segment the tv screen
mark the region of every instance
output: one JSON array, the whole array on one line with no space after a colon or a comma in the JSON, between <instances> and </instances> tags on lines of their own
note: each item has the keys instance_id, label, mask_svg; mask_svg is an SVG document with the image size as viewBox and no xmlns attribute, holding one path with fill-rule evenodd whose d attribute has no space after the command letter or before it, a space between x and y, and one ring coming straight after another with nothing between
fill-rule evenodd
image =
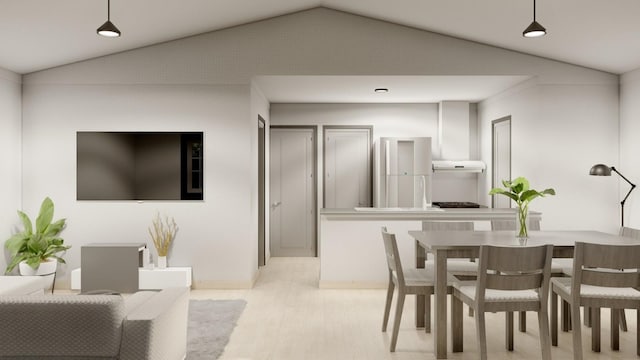
<instances>
[{"instance_id":1,"label":"tv screen","mask_svg":"<svg viewBox=\"0 0 640 360\"><path fill-rule=\"evenodd\" d=\"M77 200L203 200L203 132L77 132Z\"/></svg>"}]
</instances>

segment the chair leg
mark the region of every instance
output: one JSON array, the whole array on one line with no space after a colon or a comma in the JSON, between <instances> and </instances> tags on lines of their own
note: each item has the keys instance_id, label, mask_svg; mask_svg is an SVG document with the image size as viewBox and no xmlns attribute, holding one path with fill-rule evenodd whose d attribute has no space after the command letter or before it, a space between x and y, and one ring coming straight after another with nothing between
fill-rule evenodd
<instances>
[{"instance_id":1,"label":"chair leg","mask_svg":"<svg viewBox=\"0 0 640 360\"><path fill-rule=\"evenodd\" d=\"M588 327L590 327L592 326L591 319L592 317L592 313L589 307L585 307L584 312L584 325Z\"/></svg>"},{"instance_id":2,"label":"chair leg","mask_svg":"<svg viewBox=\"0 0 640 360\"><path fill-rule=\"evenodd\" d=\"M601 313L600 308L592 307L591 310L591 320L592 342L592 351L597 352L601 352L601 327L600 322L601 322L600 318Z\"/></svg>"},{"instance_id":3,"label":"chair leg","mask_svg":"<svg viewBox=\"0 0 640 360\"><path fill-rule=\"evenodd\" d=\"M395 352L398 334L401 321L403 308L405 299L405 293L398 290L398 294L396 306L396 310L393 327L392 333L392 337L390 347L390 352Z\"/></svg>"},{"instance_id":4,"label":"chair leg","mask_svg":"<svg viewBox=\"0 0 640 360\"><path fill-rule=\"evenodd\" d=\"M452 294L451 297L451 330L452 352L463 352L463 304L461 300Z\"/></svg>"},{"instance_id":5,"label":"chair leg","mask_svg":"<svg viewBox=\"0 0 640 360\"><path fill-rule=\"evenodd\" d=\"M388 320L391 306L394 289L395 285L391 280L390 278L388 287L386 300L382 327L382 332L386 332L387 328Z\"/></svg>"},{"instance_id":6,"label":"chair leg","mask_svg":"<svg viewBox=\"0 0 640 360\"><path fill-rule=\"evenodd\" d=\"M540 341L542 356L542 360L551 360L551 346L549 336L549 329L548 325L549 323L548 314L546 309L542 309L538 314L539 330ZM557 320L556 322L556 335L557 333Z\"/></svg>"},{"instance_id":7,"label":"chair leg","mask_svg":"<svg viewBox=\"0 0 640 360\"><path fill-rule=\"evenodd\" d=\"M637 355L640 356L640 330L639 332L637 328L636 331L636 339ZM636 322L637 326L640 326L640 309L637 309L636 312Z\"/></svg>"},{"instance_id":8,"label":"chair leg","mask_svg":"<svg viewBox=\"0 0 640 360\"><path fill-rule=\"evenodd\" d=\"M572 330L573 344L573 348L574 360L582 360L583 358L581 331L581 323L580 308L579 304L571 304L571 319L575 322L576 326Z\"/></svg>"},{"instance_id":9,"label":"chair leg","mask_svg":"<svg viewBox=\"0 0 640 360\"><path fill-rule=\"evenodd\" d=\"M520 311L519 314L519 331L524 333L525 331L526 333L526 311Z\"/></svg>"},{"instance_id":10,"label":"chair leg","mask_svg":"<svg viewBox=\"0 0 640 360\"><path fill-rule=\"evenodd\" d=\"M487 351L486 332L485 315L484 311L475 311L476 325L476 329L478 340L478 347L480 355L480 360L487 360Z\"/></svg>"},{"instance_id":11,"label":"chair leg","mask_svg":"<svg viewBox=\"0 0 640 360\"><path fill-rule=\"evenodd\" d=\"M512 311L508 311L505 315L505 340L506 350L511 351L515 350L514 349L514 315Z\"/></svg>"},{"instance_id":12,"label":"chair leg","mask_svg":"<svg viewBox=\"0 0 640 360\"><path fill-rule=\"evenodd\" d=\"M425 332L427 333L431 333L431 295L426 295L425 298Z\"/></svg>"},{"instance_id":13,"label":"chair leg","mask_svg":"<svg viewBox=\"0 0 640 360\"><path fill-rule=\"evenodd\" d=\"M628 330L625 312L625 309L620 309L620 329L625 332L629 331Z\"/></svg>"},{"instance_id":14,"label":"chair leg","mask_svg":"<svg viewBox=\"0 0 640 360\"><path fill-rule=\"evenodd\" d=\"M611 309L610 314L610 318L611 322L610 327L610 345L612 350L619 350L619 337L620 325L619 323L622 318L623 314L624 314L623 309L617 310L619 309Z\"/></svg>"},{"instance_id":15,"label":"chair leg","mask_svg":"<svg viewBox=\"0 0 640 360\"><path fill-rule=\"evenodd\" d=\"M567 332L571 330L572 326L571 317L571 311L570 306L568 302L564 300L562 300L561 305L561 312L562 324L561 329L563 332Z\"/></svg>"},{"instance_id":16,"label":"chair leg","mask_svg":"<svg viewBox=\"0 0 640 360\"><path fill-rule=\"evenodd\" d=\"M558 317L557 319L558 313L558 295L552 291L550 292L551 302L551 315L550 313L551 321L550 325L551 333L551 342L553 346L558 346Z\"/></svg>"}]
</instances>

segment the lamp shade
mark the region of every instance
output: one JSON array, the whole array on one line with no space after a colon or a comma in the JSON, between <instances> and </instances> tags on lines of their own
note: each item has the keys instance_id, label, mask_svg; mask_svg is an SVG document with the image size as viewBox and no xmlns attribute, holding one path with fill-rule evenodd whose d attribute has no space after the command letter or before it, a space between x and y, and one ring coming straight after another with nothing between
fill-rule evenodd
<instances>
[{"instance_id":1,"label":"lamp shade","mask_svg":"<svg viewBox=\"0 0 640 360\"><path fill-rule=\"evenodd\" d=\"M592 167L589 172L589 175L598 176L611 176L611 169L609 166L602 164L597 164L593 166Z\"/></svg>"},{"instance_id":2,"label":"lamp shade","mask_svg":"<svg viewBox=\"0 0 640 360\"><path fill-rule=\"evenodd\" d=\"M540 24L536 21L534 20L523 32L523 36L526 37L538 37L542 36L546 34L546 29Z\"/></svg>"},{"instance_id":3,"label":"lamp shade","mask_svg":"<svg viewBox=\"0 0 640 360\"><path fill-rule=\"evenodd\" d=\"M97 29L97 33L102 36L109 37L119 37L121 34L120 30L109 20L107 20L104 24Z\"/></svg>"}]
</instances>

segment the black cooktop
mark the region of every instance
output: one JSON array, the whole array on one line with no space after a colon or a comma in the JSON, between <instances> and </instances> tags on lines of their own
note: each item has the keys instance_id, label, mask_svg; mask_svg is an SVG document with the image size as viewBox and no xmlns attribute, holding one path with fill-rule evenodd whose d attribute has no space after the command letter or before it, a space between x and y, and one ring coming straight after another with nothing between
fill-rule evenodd
<instances>
[{"instance_id":1,"label":"black cooktop","mask_svg":"<svg viewBox=\"0 0 640 360\"><path fill-rule=\"evenodd\" d=\"M433 202L433 205L437 206L441 208L480 208L479 204L471 202Z\"/></svg>"}]
</instances>

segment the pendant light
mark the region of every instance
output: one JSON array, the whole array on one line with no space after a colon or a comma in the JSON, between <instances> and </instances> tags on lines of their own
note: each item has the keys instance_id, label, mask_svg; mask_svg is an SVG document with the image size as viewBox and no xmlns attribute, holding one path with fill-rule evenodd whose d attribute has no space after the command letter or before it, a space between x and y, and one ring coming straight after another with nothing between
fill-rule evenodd
<instances>
[{"instance_id":1,"label":"pendant light","mask_svg":"<svg viewBox=\"0 0 640 360\"><path fill-rule=\"evenodd\" d=\"M110 21L110 0L106 0L108 1L108 18L106 22L101 26L97 29L97 34L107 37L120 37L121 33L119 29Z\"/></svg>"},{"instance_id":2,"label":"pendant light","mask_svg":"<svg viewBox=\"0 0 640 360\"><path fill-rule=\"evenodd\" d=\"M544 36L546 33L546 29L540 24L536 21L536 0L533 0L533 21L523 32L523 36L531 38L536 37Z\"/></svg>"}]
</instances>

